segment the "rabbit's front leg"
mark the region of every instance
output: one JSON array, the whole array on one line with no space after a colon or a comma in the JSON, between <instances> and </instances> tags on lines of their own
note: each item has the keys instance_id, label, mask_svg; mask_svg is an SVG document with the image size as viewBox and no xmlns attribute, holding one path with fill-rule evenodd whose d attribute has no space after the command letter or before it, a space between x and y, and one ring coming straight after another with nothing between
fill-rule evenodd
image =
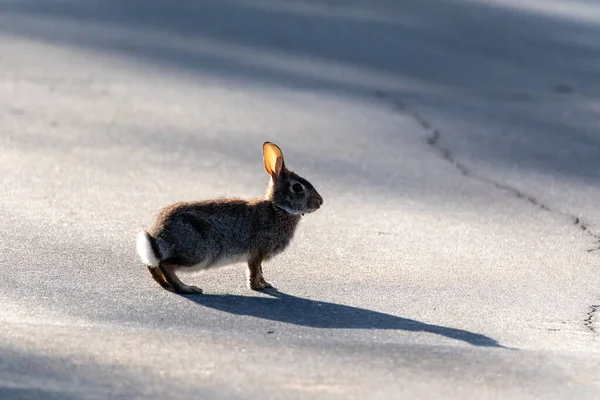
<instances>
[{"instance_id":1,"label":"rabbit's front leg","mask_svg":"<svg viewBox=\"0 0 600 400\"><path fill-rule=\"evenodd\" d=\"M248 285L250 289L255 290L260 290L274 287L270 283L265 280L262 273L262 256L255 256L248 261Z\"/></svg>"},{"instance_id":2,"label":"rabbit's front leg","mask_svg":"<svg viewBox=\"0 0 600 400\"><path fill-rule=\"evenodd\" d=\"M260 280L261 284L263 284L265 288L273 288L273 285L269 282L264 279L264 276L262 272L262 265L261 263L260 270Z\"/></svg>"}]
</instances>

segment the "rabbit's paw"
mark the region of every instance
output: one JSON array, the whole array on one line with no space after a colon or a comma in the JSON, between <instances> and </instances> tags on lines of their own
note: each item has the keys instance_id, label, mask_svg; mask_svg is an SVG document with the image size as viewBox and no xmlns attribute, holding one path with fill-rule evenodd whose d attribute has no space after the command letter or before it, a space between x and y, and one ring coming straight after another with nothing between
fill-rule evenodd
<instances>
[{"instance_id":1,"label":"rabbit's paw","mask_svg":"<svg viewBox=\"0 0 600 400\"><path fill-rule=\"evenodd\" d=\"M264 280L260 281L249 281L248 285L250 289L255 290L262 290L268 288L273 288L272 284Z\"/></svg>"},{"instance_id":2,"label":"rabbit's paw","mask_svg":"<svg viewBox=\"0 0 600 400\"><path fill-rule=\"evenodd\" d=\"M186 286L181 287L177 292L180 294L202 294L203 292L204 291L200 288L199 287L186 285Z\"/></svg>"},{"instance_id":3,"label":"rabbit's paw","mask_svg":"<svg viewBox=\"0 0 600 400\"><path fill-rule=\"evenodd\" d=\"M260 282L263 286L264 284L264 288L273 288L273 285L269 282L267 281L263 278L261 278Z\"/></svg>"}]
</instances>

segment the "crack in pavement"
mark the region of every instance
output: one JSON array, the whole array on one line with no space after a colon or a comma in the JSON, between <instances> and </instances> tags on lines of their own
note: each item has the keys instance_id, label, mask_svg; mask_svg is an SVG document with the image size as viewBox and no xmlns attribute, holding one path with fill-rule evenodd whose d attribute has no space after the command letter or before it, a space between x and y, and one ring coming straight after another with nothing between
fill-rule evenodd
<instances>
[{"instance_id":1,"label":"crack in pavement","mask_svg":"<svg viewBox=\"0 0 600 400\"><path fill-rule=\"evenodd\" d=\"M593 232L589 229L589 225L583 221L581 217L571 213L555 210L540 201L533 196L507 184L497 182L492 179L477 174L456 159L451 150L444 146L440 143L442 132L438 129L420 113L411 108L403 101L390 95L383 91L375 91L375 97L391 106L397 112L408 115L414 119L429 135L426 140L429 145L440 154L443 159L453 166L461 175L492 186L498 189L509 193L519 198L544 211L562 216L568 219L582 231L592 238L594 246L586 251L591 252L600 251L600 233Z\"/></svg>"},{"instance_id":2,"label":"crack in pavement","mask_svg":"<svg viewBox=\"0 0 600 400\"><path fill-rule=\"evenodd\" d=\"M594 325L594 317L596 313L600 308L600 305L592 305L591 307L590 305L590 310L587 315L587 317L584 321L584 325L593 333L597 333L596 329Z\"/></svg>"}]
</instances>

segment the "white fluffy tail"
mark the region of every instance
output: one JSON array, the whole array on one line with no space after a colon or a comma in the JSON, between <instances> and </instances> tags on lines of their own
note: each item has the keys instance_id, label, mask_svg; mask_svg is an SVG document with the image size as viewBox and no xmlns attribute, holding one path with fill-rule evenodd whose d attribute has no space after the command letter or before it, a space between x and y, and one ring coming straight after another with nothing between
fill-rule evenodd
<instances>
[{"instance_id":1,"label":"white fluffy tail","mask_svg":"<svg viewBox=\"0 0 600 400\"><path fill-rule=\"evenodd\" d=\"M145 265L150 266L157 267L160 262L157 258L153 250L148 233L143 230L138 234L136 244L137 252L140 258Z\"/></svg>"}]
</instances>

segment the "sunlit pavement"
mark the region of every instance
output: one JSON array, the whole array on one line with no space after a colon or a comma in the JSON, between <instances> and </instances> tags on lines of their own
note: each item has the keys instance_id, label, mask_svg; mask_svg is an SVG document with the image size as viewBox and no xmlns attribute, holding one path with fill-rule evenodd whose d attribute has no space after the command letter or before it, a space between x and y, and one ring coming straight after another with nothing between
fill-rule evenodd
<instances>
[{"instance_id":1,"label":"sunlit pavement","mask_svg":"<svg viewBox=\"0 0 600 400\"><path fill-rule=\"evenodd\" d=\"M0 263L0 399L202 398L483 399L600 399L600 99L600 5L582 1L437 1L179 1L19 1L0 2L0 222L3 228ZM268 180L262 164L261 144L267 139L281 146L288 166L310 180L324 197L324 207L304 217L291 247L264 267L265 276L278 288L264 293L247 290L244 264L181 277L185 282L205 289L203 296L179 296L159 288L135 255L135 235L160 208L176 201L224 197L262 197Z\"/></svg>"}]
</instances>

